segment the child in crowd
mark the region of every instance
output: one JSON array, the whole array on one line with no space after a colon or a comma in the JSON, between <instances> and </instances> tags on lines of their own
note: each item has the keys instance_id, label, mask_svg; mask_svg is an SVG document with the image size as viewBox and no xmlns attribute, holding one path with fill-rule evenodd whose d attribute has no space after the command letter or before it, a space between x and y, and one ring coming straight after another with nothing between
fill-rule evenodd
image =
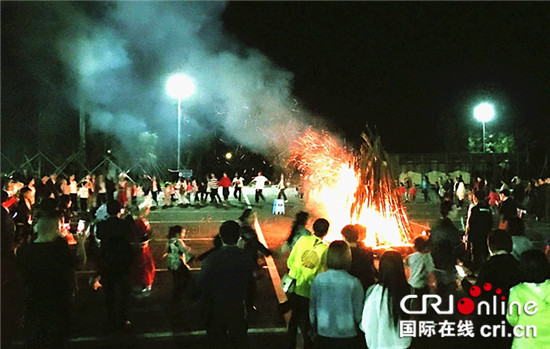
<instances>
[{"instance_id":1,"label":"child in crowd","mask_svg":"<svg viewBox=\"0 0 550 349\"><path fill-rule=\"evenodd\" d=\"M191 250L185 243L184 240L187 230L178 225L169 227L168 242L168 249L164 256L166 259L167 267L171 271L173 279L173 287L172 298L175 303L179 303L181 300L186 287L190 280L190 270L188 264L192 257Z\"/></svg>"},{"instance_id":2,"label":"child in crowd","mask_svg":"<svg viewBox=\"0 0 550 349\"><path fill-rule=\"evenodd\" d=\"M415 294L424 294L428 293L435 283L434 269L435 269L434 263L430 251L430 241L424 237L417 237L414 242L414 245L416 252L408 256L407 263L410 269L410 276L408 282L413 289Z\"/></svg>"}]
</instances>

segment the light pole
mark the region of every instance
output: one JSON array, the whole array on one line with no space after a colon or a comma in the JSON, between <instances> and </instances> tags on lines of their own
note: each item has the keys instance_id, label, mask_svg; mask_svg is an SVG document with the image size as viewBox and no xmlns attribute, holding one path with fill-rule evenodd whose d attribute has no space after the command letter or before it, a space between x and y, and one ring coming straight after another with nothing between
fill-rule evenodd
<instances>
[{"instance_id":1,"label":"light pole","mask_svg":"<svg viewBox=\"0 0 550 349\"><path fill-rule=\"evenodd\" d=\"M186 75L181 73L173 74L167 81L166 86L166 91L168 95L178 100L178 129L177 161L177 166L178 176L181 169L181 119L182 115L181 108L181 103L182 99L186 99L190 97L195 91L195 86L193 80Z\"/></svg>"},{"instance_id":2,"label":"light pole","mask_svg":"<svg viewBox=\"0 0 550 349\"><path fill-rule=\"evenodd\" d=\"M482 141L483 143L483 154L486 150L485 132L486 133L485 123L492 120L495 114L494 108L492 104L484 102L477 105L474 109L474 117L482 123L483 131Z\"/></svg>"}]
</instances>

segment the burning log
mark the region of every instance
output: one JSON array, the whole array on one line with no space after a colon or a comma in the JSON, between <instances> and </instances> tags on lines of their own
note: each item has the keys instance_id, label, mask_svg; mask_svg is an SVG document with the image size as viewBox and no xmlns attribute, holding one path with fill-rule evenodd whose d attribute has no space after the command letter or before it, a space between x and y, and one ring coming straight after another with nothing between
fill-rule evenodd
<instances>
[{"instance_id":1,"label":"burning log","mask_svg":"<svg viewBox=\"0 0 550 349\"><path fill-rule=\"evenodd\" d=\"M347 149L335 138L326 131L319 132L309 127L291 147L291 156L288 162L301 171L307 209L318 215L328 218L331 223L331 229L328 240L340 239L340 229L347 224L361 224L367 228L366 244L374 248L384 248L394 246L406 246L411 244L411 228L405 208L395 187L387 155L381 145L379 137L363 135L363 142L358 155Z\"/></svg>"}]
</instances>

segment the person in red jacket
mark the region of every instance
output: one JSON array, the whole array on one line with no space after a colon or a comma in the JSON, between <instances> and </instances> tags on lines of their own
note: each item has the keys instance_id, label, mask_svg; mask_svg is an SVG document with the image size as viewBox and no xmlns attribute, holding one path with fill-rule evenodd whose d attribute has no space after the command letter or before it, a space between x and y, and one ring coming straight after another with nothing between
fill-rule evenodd
<instances>
[{"instance_id":1,"label":"person in red jacket","mask_svg":"<svg viewBox=\"0 0 550 349\"><path fill-rule=\"evenodd\" d=\"M220 179L218 183L222 188L222 192L224 200L225 201L227 201L229 196L229 187L230 187L232 183L230 178L228 177L226 173L223 173L223 175L221 179Z\"/></svg>"}]
</instances>

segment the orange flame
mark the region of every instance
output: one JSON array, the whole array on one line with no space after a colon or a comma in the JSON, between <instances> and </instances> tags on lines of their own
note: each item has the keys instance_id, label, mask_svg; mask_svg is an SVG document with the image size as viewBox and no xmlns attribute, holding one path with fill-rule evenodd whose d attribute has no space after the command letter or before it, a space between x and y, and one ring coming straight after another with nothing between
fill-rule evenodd
<instances>
[{"instance_id":1,"label":"orange flame","mask_svg":"<svg viewBox=\"0 0 550 349\"><path fill-rule=\"evenodd\" d=\"M387 161L387 156L381 148L378 139L373 145L365 135L360 155L355 155L340 144L338 140L325 131L318 132L309 127L291 147L291 156L289 162L301 172L306 204L307 209L319 216L327 218L332 225L327 238L328 242L342 238L340 232L346 224L361 224L367 228L367 235L364 241L366 245L376 248L384 248L392 246L409 246L411 242L411 228L405 208L393 184L393 180Z\"/></svg>"}]
</instances>

